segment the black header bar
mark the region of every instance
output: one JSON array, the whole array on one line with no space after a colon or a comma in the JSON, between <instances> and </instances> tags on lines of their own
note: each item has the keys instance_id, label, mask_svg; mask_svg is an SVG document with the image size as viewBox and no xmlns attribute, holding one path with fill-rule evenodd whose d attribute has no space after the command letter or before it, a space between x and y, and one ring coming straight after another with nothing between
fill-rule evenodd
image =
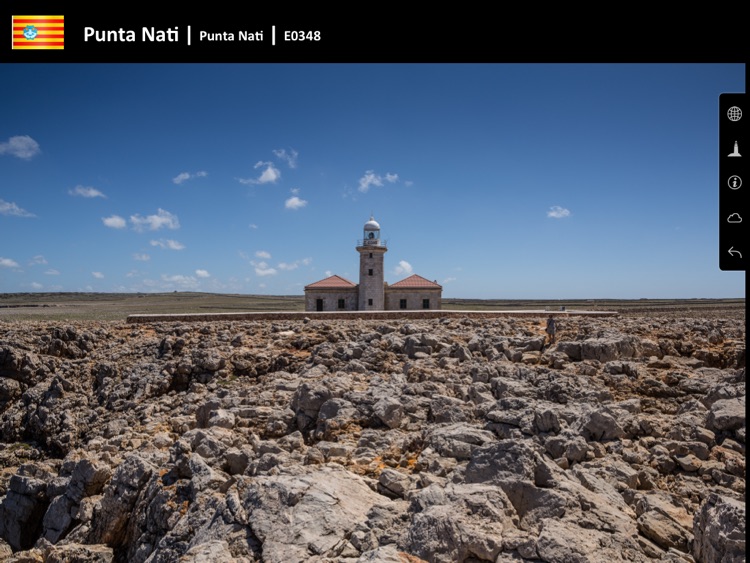
<instances>
[{"instance_id":1,"label":"black header bar","mask_svg":"<svg viewBox=\"0 0 750 563\"><path fill-rule=\"evenodd\" d=\"M254 4L223 6L219 3L202 3L199 9L182 4L168 9L146 4L102 4L100 9L86 9L78 3L18 1L10 0L0 5L0 62L432 62L744 62L744 33L727 33L717 42L710 14L681 14L679 26L676 19L660 21L653 13L645 15L636 11L593 20L590 11L568 5L542 9L534 3L520 12L498 14L476 6L455 5L450 12L434 9L429 13L404 13L403 7L390 9L380 4L345 12L332 10L325 16L319 6L305 14L292 7L261 12ZM64 47L60 49L13 48L13 16L23 15L64 15ZM725 15L716 15L717 25L726 25Z\"/></svg>"}]
</instances>

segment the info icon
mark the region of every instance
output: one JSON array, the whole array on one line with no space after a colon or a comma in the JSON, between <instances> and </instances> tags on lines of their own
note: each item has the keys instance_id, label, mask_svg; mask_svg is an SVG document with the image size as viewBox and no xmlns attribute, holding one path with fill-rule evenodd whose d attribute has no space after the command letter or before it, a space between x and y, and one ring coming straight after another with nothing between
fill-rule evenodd
<instances>
[{"instance_id":1,"label":"info icon","mask_svg":"<svg viewBox=\"0 0 750 563\"><path fill-rule=\"evenodd\" d=\"M728 183L728 187L733 190L735 190L739 189L742 185L742 181L740 177L736 175L731 175L733 176L730 176L727 183Z\"/></svg>"}]
</instances>

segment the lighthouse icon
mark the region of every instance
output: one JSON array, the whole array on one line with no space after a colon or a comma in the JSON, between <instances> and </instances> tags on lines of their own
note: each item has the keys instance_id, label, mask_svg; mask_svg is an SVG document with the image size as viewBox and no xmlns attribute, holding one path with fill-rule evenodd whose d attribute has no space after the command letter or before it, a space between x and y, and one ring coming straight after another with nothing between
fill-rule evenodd
<instances>
[{"instance_id":1,"label":"lighthouse icon","mask_svg":"<svg viewBox=\"0 0 750 563\"><path fill-rule=\"evenodd\" d=\"M738 150L738 143L736 140L734 144L734 149L732 153L727 156L729 157L740 157L741 155Z\"/></svg>"}]
</instances>

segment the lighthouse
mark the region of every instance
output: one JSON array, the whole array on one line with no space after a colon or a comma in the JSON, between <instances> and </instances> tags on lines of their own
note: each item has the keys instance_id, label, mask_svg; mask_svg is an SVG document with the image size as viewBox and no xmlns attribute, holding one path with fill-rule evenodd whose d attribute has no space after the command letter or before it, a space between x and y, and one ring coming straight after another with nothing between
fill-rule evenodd
<instances>
[{"instance_id":1,"label":"lighthouse","mask_svg":"<svg viewBox=\"0 0 750 563\"><path fill-rule=\"evenodd\" d=\"M380 226L372 215L369 220L364 224L362 240L359 240L356 249L360 255L359 295L358 300L358 309L362 311L367 310L385 310L384 279L384 256L387 251L386 242L381 239Z\"/></svg>"},{"instance_id":2,"label":"lighthouse","mask_svg":"<svg viewBox=\"0 0 750 563\"><path fill-rule=\"evenodd\" d=\"M381 226L372 216L364 225L362 239L357 240L356 249L360 256L359 285L339 275L333 275L305 286L305 310L320 312L410 310L441 309L442 287L435 281L431 281L416 274L386 286L384 278L384 255L388 251L386 241L381 238Z\"/></svg>"}]
</instances>

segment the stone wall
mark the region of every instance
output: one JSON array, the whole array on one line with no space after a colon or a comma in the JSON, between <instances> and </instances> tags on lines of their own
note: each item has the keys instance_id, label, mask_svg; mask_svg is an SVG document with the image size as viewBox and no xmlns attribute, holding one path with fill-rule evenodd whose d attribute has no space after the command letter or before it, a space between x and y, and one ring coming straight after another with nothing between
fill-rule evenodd
<instances>
[{"instance_id":1,"label":"stone wall","mask_svg":"<svg viewBox=\"0 0 750 563\"><path fill-rule=\"evenodd\" d=\"M441 310L441 289L419 289L403 290L387 288L385 294L385 310L401 310L400 303L400 299L406 299L406 310L424 310L423 303L423 299L429 299L429 310Z\"/></svg>"},{"instance_id":2,"label":"stone wall","mask_svg":"<svg viewBox=\"0 0 750 563\"><path fill-rule=\"evenodd\" d=\"M317 311L316 299L323 299L323 311L356 311L358 304L358 292L356 287L349 289L327 289L307 290L305 293L305 310L311 312ZM338 308L338 303L340 299L345 299L345 305L344 309Z\"/></svg>"},{"instance_id":3,"label":"stone wall","mask_svg":"<svg viewBox=\"0 0 750 563\"><path fill-rule=\"evenodd\" d=\"M545 318L549 315L548 311L535 310L523 311L469 311L447 310L425 310L421 311L379 311L273 312L221 313L201 314L144 314L128 315L127 323L178 322L236 321L279 320L301 320L305 319L316 320L402 320L448 318L489 318L512 317L532 317ZM572 310L555 314L556 318L571 316L581 316L602 317L619 316L618 312L604 311L579 311Z\"/></svg>"}]
</instances>

